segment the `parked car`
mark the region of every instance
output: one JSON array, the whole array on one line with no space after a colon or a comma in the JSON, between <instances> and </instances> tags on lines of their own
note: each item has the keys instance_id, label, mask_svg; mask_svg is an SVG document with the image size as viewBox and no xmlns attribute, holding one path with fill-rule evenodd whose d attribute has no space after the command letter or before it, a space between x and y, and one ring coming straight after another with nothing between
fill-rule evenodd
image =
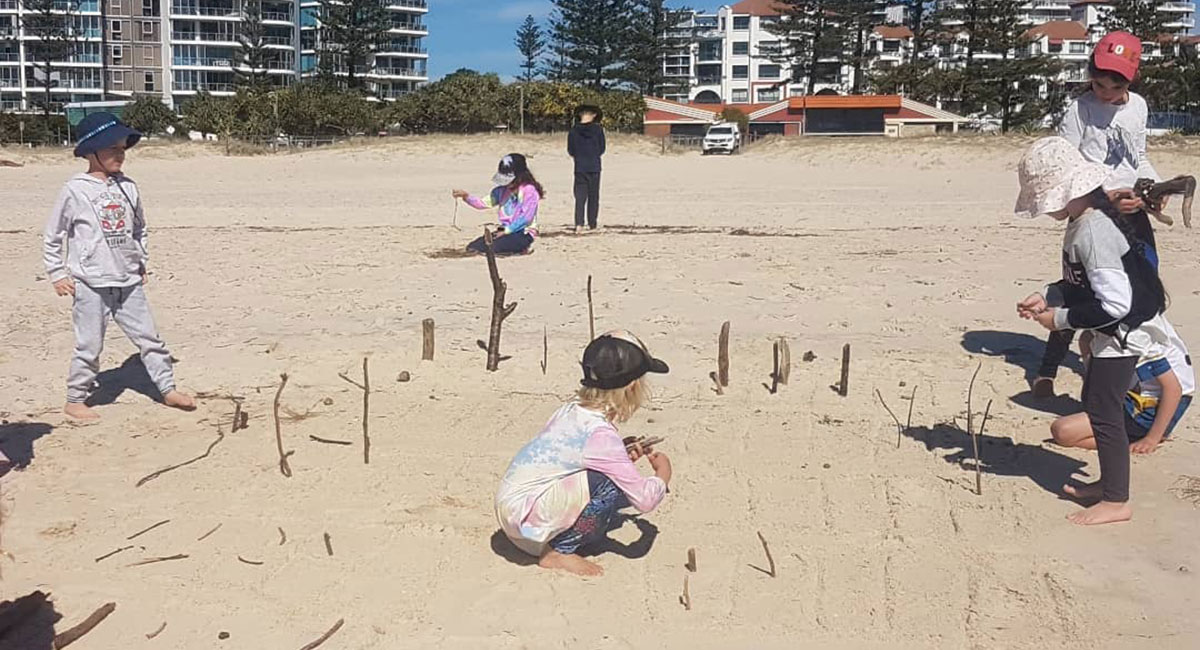
<instances>
[{"instance_id":1,"label":"parked car","mask_svg":"<svg viewBox=\"0 0 1200 650\"><path fill-rule=\"evenodd\" d=\"M704 155L714 152L721 152L732 154L739 152L742 139L739 126L735 123L719 123L710 126L702 142L702 150Z\"/></svg>"}]
</instances>

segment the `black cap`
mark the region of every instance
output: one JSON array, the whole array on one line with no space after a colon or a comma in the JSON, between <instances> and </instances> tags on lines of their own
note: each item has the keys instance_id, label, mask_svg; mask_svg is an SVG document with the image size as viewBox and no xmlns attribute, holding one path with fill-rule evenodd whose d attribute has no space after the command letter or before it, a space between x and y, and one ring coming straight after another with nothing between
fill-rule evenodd
<instances>
[{"instance_id":1,"label":"black cap","mask_svg":"<svg viewBox=\"0 0 1200 650\"><path fill-rule=\"evenodd\" d=\"M669 373L669 368L666 363L651 356L643 343L636 337L626 332L613 332L601 336L591 342L584 352L582 366L584 376L581 383L584 387L610 390L624 387L639 379L649 372L662 374Z\"/></svg>"},{"instance_id":2,"label":"black cap","mask_svg":"<svg viewBox=\"0 0 1200 650\"><path fill-rule=\"evenodd\" d=\"M502 158L498 166L498 171L492 178L494 186L506 186L511 184L521 175L528 172L528 167L526 157L518 153L511 153Z\"/></svg>"},{"instance_id":3,"label":"black cap","mask_svg":"<svg viewBox=\"0 0 1200 650\"><path fill-rule=\"evenodd\" d=\"M576 120L584 113L591 113L595 115L595 122L601 122L603 119L603 111L599 106L588 104L584 104L577 107L575 113Z\"/></svg>"},{"instance_id":4,"label":"black cap","mask_svg":"<svg viewBox=\"0 0 1200 650\"><path fill-rule=\"evenodd\" d=\"M119 142L125 142L126 148L131 148L142 138L142 134L121 122L114 114L106 112L99 112L86 115L76 129L78 136L77 144L74 151L74 156L82 158L113 146Z\"/></svg>"}]
</instances>

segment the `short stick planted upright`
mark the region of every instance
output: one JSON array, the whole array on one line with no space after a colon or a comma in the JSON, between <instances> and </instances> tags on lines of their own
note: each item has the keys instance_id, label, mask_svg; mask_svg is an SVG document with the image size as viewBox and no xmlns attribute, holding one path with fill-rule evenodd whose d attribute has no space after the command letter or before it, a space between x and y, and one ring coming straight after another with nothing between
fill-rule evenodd
<instances>
[{"instance_id":1,"label":"short stick planted upright","mask_svg":"<svg viewBox=\"0 0 1200 650\"><path fill-rule=\"evenodd\" d=\"M435 321L431 318L426 318L422 324L422 360L426 361L430 361L434 360L435 350Z\"/></svg>"},{"instance_id":2,"label":"short stick planted upright","mask_svg":"<svg viewBox=\"0 0 1200 650\"><path fill-rule=\"evenodd\" d=\"M850 366L850 356L851 348L850 344L845 344L843 348L841 372L841 376L838 391L840 396L845 397L848 395L849 376Z\"/></svg>"},{"instance_id":3,"label":"short stick planted upright","mask_svg":"<svg viewBox=\"0 0 1200 650\"><path fill-rule=\"evenodd\" d=\"M500 343L502 323L515 311L517 303L504 304L507 288L506 283L500 278L493 244L494 240L491 230L485 226L484 240L489 272L493 288L493 305L487 352L487 371L498 371L500 360Z\"/></svg>"},{"instance_id":4,"label":"short stick planted upright","mask_svg":"<svg viewBox=\"0 0 1200 650\"><path fill-rule=\"evenodd\" d=\"M767 541L760 531L757 534L763 547L765 553L768 561L769 570L768 574L774 579L777 575L775 562L768 545Z\"/></svg>"},{"instance_id":5,"label":"short stick planted upright","mask_svg":"<svg viewBox=\"0 0 1200 650\"><path fill-rule=\"evenodd\" d=\"M595 329L595 323L593 297L592 290L592 277L590 274L587 281L587 292L589 315L589 329L590 335L589 342L595 340L596 336Z\"/></svg>"},{"instance_id":6,"label":"short stick planted upright","mask_svg":"<svg viewBox=\"0 0 1200 650\"><path fill-rule=\"evenodd\" d=\"M292 452L285 452L283 448L281 433L281 428L279 416L281 395L288 381L288 376L285 372L280 375L281 383L274 398L273 409L277 448L279 455L279 467L281 472L284 476L289 478L293 475L288 461L288 457Z\"/></svg>"},{"instance_id":7,"label":"short stick planted upright","mask_svg":"<svg viewBox=\"0 0 1200 650\"><path fill-rule=\"evenodd\" d=\"M719 338L718 369L717 374L718 378L718 382L721 387L729 387L729 347L730 321L725 321L721 328Z\"/></svg>"}]
</instances>

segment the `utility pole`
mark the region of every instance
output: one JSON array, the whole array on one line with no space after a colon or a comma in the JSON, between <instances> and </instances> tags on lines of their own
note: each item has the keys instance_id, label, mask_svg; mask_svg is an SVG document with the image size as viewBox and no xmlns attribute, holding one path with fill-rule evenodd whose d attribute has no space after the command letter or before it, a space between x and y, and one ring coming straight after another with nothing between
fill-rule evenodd
<instances>
[{"instance_id":1,"label":"utility pole","mask_svg":"<svg viewBox=\"0 0 1200 650\"><path fill-rule=\"evenodd\" d=\"M523 82L520 88L520 132L523 136L525 133L525 86Z\"/></svg>"}]
</instances>

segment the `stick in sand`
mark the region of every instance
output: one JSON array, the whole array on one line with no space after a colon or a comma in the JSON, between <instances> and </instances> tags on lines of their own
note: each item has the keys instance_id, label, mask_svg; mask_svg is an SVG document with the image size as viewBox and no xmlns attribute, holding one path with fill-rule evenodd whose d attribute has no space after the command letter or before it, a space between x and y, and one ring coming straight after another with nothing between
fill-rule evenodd
<instances>
[{"instance_id":1,"label":"stick in sand","mask_svg":"<svg viewBox=\"0 0 1200 650\"><path fill-rule=\"evenodd\" d=\"M790 348L785 338L781 338L774 343L773 350L773 367L771 393L776 394L780 385L787 385L789 381L790 377L791 362L790 357Z\"/></svg>"},{"instance_id":2,"label":"stick in sand","mask_svg":"<svg viewBox=\"0 0 1200 650\"><path fill-rule=\"evenodd\" d=\"M696 552L695 548L689 548L687 554L688 560L685 567L688 571L693 573L697 571L698 568L696 558Z\"/></svg>"},{"instance_id":3,"label":"stick in sand","mask_svg":"<svg viewBox=\"0 0 1200 650\"><path fill-rule=\"evenodd\" d=\"M973 412L972 408L973 392L973 387L982 365L980 361L975 371L972 376L968 389L967 406L967 429L968 433L974 433L973 422Z\"/></svg>"},{"instance_id":4,"label":"stick in sand","mask_svg":"<svg viewBox=\"0 0 1200 650\"><path fill-rule=\"evenodd\" d=\"M431 318L427 318L422 322L423 335L422 360L426 361L430 361L434 360L435 350L435 321Z\"/></svg>"},{"instance_id":5,"label":"stick in sand","mask_svg":"<svg viewBox=\"0 0 1200 650\"><path fill-rule=\"evenodd\" d=\"M593 301L592 286L592 275L589 274L587 282L587 293L589 313L589 328L590 335L589 342L594 341L596 337L595 330L595 325Z\"/></svg>"},{"instance_id":6,"label":"stick in sand","mask_svg":"<svg viewBox=\"0 0 1200 650\"><path fill-rule=\"evenodd\" d=\"M313 650L325 642L342 627L344 623L344 619L339 619L329 630L320 637L312 642L304 646L299 650Z\"/></svg>"},{"instance_id":7,"label":"stick in sand","mask_svg":"<svg viewBox=\"0 0 1200 650\"><path fill-rule=\"evenodd\" d=\"M343 373L339 373L339 377L363 391L363 410L362 421L364 453L364 464L369 464L370 452L369 423L369 404L370 386L368 368L368 358L364 357L363 362L363 383L359 383L351 379Z\"/></svg>"},{"instance_id":8,"label":"stick in sand","mask_svg":"<svg viewBox=\"0 0 1200 650\"><path fill-rule=\"evenodd\" d=\"M155 638L164 631L168 623L164 621L154 632L145 635L146 639L151 640Z\"/></svg>"},{"instance_id":9,"label":"stick in sand","mask_svg":"<svg viewBox=\"0 0 1200 650\"><path fill-rule=\"evenodd\" d=\"M98 625L116 609L116 603L109 602L99 608L79 624L55 636L52 642L53 650L59 650L66 647L88 633Z\"/></svg>"},{"instance_id":10,"label":"stick in sand","mask_svg":"<svg viewBox=\"0 0 1200 650\"><path fill-rule=\"evenodd\" d=\"M718 368L717 375L718 382L721 387L729 387L729 345L730 321L725 321L721 328L719 338Z\"/></svg>"},{"instance_id":11,"label":"stick in sand","mask_svg":"<svg viewBox=\"0 0 1200 650\"><path fill-rule=\"evenodd\" d=\"M488 267L493 289L493 304L487 351L487 370L493 372L497 370L500 362L500 343L502 324L516 309L517 303L504 304L507 288L507 284L500 278L493 244L494 240L491 230L485 226L484 238Z\"/></svg>"},{"instance_id":12,"label":"stick in sand","mask_svg":"<svg viewBox=\"0 0 1200 650\"><path fill-rule=\"evenodd\" d=\"M292 452L285 452L283 448L279 415L280 407L280 397L288 381L288 375L285 373L280 374L281 382L274 398L273 408L275 429L279 459L279 467L282 474L286 477L290 478L292 474L288 459Z\"/></svg>"},{"instance_id":13,"label":"stick in sand","mask_svg":"<svg viewBox=\"0 0 1200 650\"><path fill-rule=\"evenodd\" d=\"M990 399L985 411L978 434L972 434L975 460L976 488L976 494L982 496L981 471L978 438L983 435L992 402Z\"/></svg>"},{"instance_id":14,"label":"stick in sand","mask_svg":"<svg viewBox=\"0 0 1200 650\"><path fill-rule=\"evenodd\" d=\"M714 382L715 386L716 393L719 395L724 395L724 391L719 380L718 374L715 370L709 373L710 379Z\"/></svg>"},{"instance_id":15,"label":"stick in sand","mask_svg":"<svg viewBox=\"0 0 1200 650\"><path fill-rule=\"evenodd\" d=\"M454 210L452 222L452 226L457 230L460 228L457 225L457 218L459 207L459 201L456 197L454 200Z\"/></svg>"},{"instance_id":16,"label":"stick in sand","mask_svg":"<svg viewBox=\"0 0 1200 650\"><path fill-rule=\"evenodd\" d=\"M328 556L333 556L334 554L331 542L331 537L329 533L325 531L324 536L324 541L325 547L327 551Z\"/></svg>"},{"instance_id":17,"label":"stick in sand","mask_svg":"<svg viewBox=\"0 0 1200 650\"><path fill-rule=\"evenodd\" d=\"M769 573L770 577L775 578L776 576L776 567L775 562L769 548L767 541L759 530L757 533L767 558L769 566Z\"/></svg>"},{"instance_id":18,"label":"stick in sand","mask_svg":"<svg viewBox=\"0 0 1200 650\"><path fill-rule=\"evenodd\" d=\"M881 403L890 416L891 416L897 427L898 432L897 445L898 449L900 444L900 439L904 431L898 419L887 404L878 388L877 387L876 393Z\"/></svg>"},{"instance_id":19,"label":"stick in sand","mask_svg":"<svg viewBox=\"0 0 1200 650\"><path fill-rule=\"evenodd\" d=\"M689 590L689 576L685 574L682 594L680 598L680 602L684 607L686 612L691 610L691 602Z\"/></svg>"},{"instance_id":20,"label":"stick in sand","mask_svg":"<svg viewBox=\"0 0 1200 650\"><path fill-rule=\"evenodd\" d=\"M166 519L154 524L149 527L137 532L130 536L125 539L128 541L130 541L170 522L170 519Z\"/></svg>"},{"instance_id":21,"label":"stick in sand","mask_svg":"<svg viewBox=\"0 0 1200 650\"><path fill-rule=\"evenodd\" d=\"M231 429L231 433L235 433L240 429L246 428L246 423L243 418L244 415L242 411L242 401L238 398L234 398L235 408L233 419L233 423Z\"/></svg>"},{"instance_id":22,"label":"stick in sand","mask_svg":"<svg viewBox=\"0 0 1200 650\"><path fill-rule=\"evenodd\" d=\"M548 331L545 325L544 327L543 346L543 359L541 363L541 368L544 376L547 372L548 362Z\"/></svg>"},{"instance_id":23,"label":"stick in sand","mask_svg":"<svg viewBox=\"0 0 1200 650\"><path fill-rule=\"evenodd\" d=\"M911 424L913 408L915 403L915 396L917 392L918 386L914 385L912 393L910 397L910 401L906 426L905 431L911 430ZM898 435L897 448L899 448L900 442L900 438Z\"/></svg>"},{"instance_id":24,"label":"stick in sand","mask_svg":"<svg viewBox=\"0 0 1200 650\"><path fill-rule=\"evenodd\" d=\"M849 374L850 366L850 356L851 348L850 344L845 344L843 350L841 372L841 377L838 391L840 396L845 397L848 395Z\"/></svg>"},{"instance_id":25,"label":"stick in sand","mask_svg":"<svg viewBox=\"0 0 1200 650\"><path fill-rule=\"evenodd\" d=\"M128 546L121 547L99 557L95 558L94 562L98 563L102 561L120 553L134 548L133 544Z\"/></svg>"},{"instance_id":26,"label":"stick in sand","mask_svg":"<svg viewBox=\"0 0 1200 650\"><path fill-rule=\"evenodd\" d=\"M139 487L169 472L195 463L208 457L217 444L223 441L224 434L218 425L218 431L217 438L209 446L203 454L178 464L167 467L154 472L140 479L134 486Z\"/></svg>"}]
</instances>

